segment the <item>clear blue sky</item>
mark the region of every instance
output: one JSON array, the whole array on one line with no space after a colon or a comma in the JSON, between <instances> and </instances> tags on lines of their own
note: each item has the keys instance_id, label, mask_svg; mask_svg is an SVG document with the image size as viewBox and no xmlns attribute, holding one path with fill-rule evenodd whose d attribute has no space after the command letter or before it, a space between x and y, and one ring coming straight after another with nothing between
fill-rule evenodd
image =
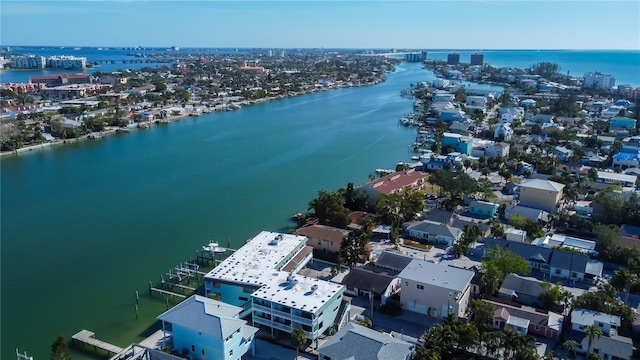
<instances>
[{"instance_id":1,"label":"clear blue sky","mask_svg":"<svg viewBox=\"0 0 640 360\"><path fill-rule=\"evenodd\" d=\"M5 45L113 46L248 47L291 48L342 48L509 49L640 49L640 0L616 1L519 1L450 0L446 1L303 1L236 1L88 0L64 1L0 0L0 44Z\"/></svg>"}]
</instances>

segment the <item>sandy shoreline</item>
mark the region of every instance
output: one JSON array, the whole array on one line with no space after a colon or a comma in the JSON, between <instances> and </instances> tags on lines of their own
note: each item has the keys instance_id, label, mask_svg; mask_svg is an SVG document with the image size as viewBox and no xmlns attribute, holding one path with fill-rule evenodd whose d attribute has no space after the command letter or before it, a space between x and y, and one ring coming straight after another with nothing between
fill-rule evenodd
<instances>
[{"instance_id":1,"label":"sandy shoreline","mask_svg":"<svg viewBox=\"0 0 640 360\"><path fill-rule=\"evenodd\" d=\"M90 135L96 133L92 133L84 135L77 138L61 139L34 145L27 146L16 150L0 152L0 158L12 155L19 155L22 153L30 153L34 151L41 151L54 146L69 144L87 140L100 140L91 138ZM155 126L162 125L163 123L156 121L133 124L126 128L133 130L143 130ZM121 127L110 127L98 133L102 136L105 136L120 132ZM188 117L189 117L188 113L183 115L173 116L169 116L162 121L171 122L176 121Z\"/></svg>"}]
</instances>

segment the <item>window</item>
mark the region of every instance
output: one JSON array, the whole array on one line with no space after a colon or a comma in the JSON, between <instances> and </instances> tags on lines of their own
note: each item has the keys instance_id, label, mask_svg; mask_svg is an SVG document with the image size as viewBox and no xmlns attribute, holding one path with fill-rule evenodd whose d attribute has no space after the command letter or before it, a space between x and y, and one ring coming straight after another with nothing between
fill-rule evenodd
<instances>
[{"instance_id":1,"label":"window","mask_svg":"<svg viewBox=\"0 0 640 360\"><path fill-rule=\"evenodd\" d=\"M603 327L603 323L602 322L598 322L598 327L602 328Z\"/></svg>"},{"instance_id":2,"label":"window","mask_svg":"<svg viewBox=\"0 0 640 360\"><path fill-rule=\"evenodd\" d=\"M424 286L420 284L418 284L416 285L418 289L423 290L424 290Z\"/></svg>"},{"instance_id":3,"label":"window","mask_svg":"<svg viewBox=\"0 0 640 360\"><path fill-rule=\"evenodd\" d=\"M243 301L247 301L250 300L246 297L239 297L239 300Z\"/></svg>"},{"instance_id":4,"label":"window","mask_svg":"<svg viewBox=\"0 0 640 360\"><path fill-rule=\"evenodd\" d=\"M595 348L594 347L593 351L595 354L599 354L599 349Z\"/></svg>"},{"instance_id":5,"label":"window","mask_svg":"<svg viewBox=\"0 0 640 360\"><path fill-rule=\"evenodd\" d=\"M203 347L202 352L203 357L205 355L205 351Z\"/></svg>"},{"instance_id":6,"label":"window","mask_svg":"<svg viewBox=\"0 0 640 360\"><path fill-rule=\"evenodd\" d=\"M220 283L218 282L214 282L213 284L213 288L220 288Z\"/></svg>"},{"instance_id":7,"label":"window","mask_svg":"<svg viewBox=\"0 0 640 360\"><path fill-rule=\"evenodd\" d=\"M561 275L561 270L560 269L556 269L555 272L555 274L559 275L560 273Z\"/></svg>"},{"instance_id":8,"label":"window","mask_svg":"<svg viewBox=\"0 0 640 360\"><path fill-rule=\"evenodd\" d=\"M407 280L405 283L405 286L409 286L409 282Z\"/></svg>"},{"instance_id":9,"label":"window","mask_svg":"<svg viewBox=\"0 0 640 360\"><path fill-rule=\"evenodd\" d=\"M229 350L229 356L232 356L233 354L233 349Z\"/></svg>"},{"instance_id":10,"label":"window","mask_svg":"<svg viewBox=\"0 0 640 360\"><path fill-rule=\"evenodd\" d=\"M193 345L191 345L191 351L194 352L195 352L195 346Z\"/></svg>"}]
</instances>

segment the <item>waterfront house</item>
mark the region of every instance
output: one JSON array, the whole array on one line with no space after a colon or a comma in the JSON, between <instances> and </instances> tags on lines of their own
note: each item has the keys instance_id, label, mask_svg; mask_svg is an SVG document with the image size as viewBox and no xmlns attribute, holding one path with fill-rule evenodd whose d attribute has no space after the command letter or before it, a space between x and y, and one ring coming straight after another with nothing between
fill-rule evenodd
<instances>
[{"instance_id":1,"label":"waterfront house","mask_svg":"<svg viewBox=\"0 0 640 360\"><path fill-rule=\"evenodd\" d=\"M459 240L462 235L462 230L449 225L433 221L425 220L423 221L416 222L405 228L408 235L417 239L427 241L438 243L444 243L449 246L453 246Z\"/></svg>"},{"instance_id":2,"label":"waterfront house","mask_svg":"<svg viewBox=\"0 0 640 360\"><path fill-rule=\"evenodd\" d=\"M339 253L342 241L346 238L350 231L325 225L311 225L309 226L303 227L296 230L297 235L305 236L310 240L306 243L313 247L316 254L321 254L336 255Z\"/></svg>"},{"instance_id":3,"label":"waterfront house","mask_svg":"<svg viewBox=\"0 0 640 360\"><path fill-rule=\"evenodd\" d=\"M420 159L427 171L432 171L443 170L448 167L454 169L456 165L462 163L462 160L459 152L454 152L446 155L426 156L421 156Z\"/></svg>"},{"instance_id":4,"label":"waterfront house","mask_svg":"<svg viewBox=\"0 0 640 360\"><path fill-rule=\"evenodd\" d=\"M442 148L445 149L450 146L457 152L464 154L469 155L471 154L472 146L472 138L460 135L455 133L445 132L442 138Z\"/></svg>"},{"instance_id":5,"label":"waterfront house","mask_svg":"<svg viewBox=\"0 0 640 360\"><path fill-rule=\"evenodd\" d=\"M252 314L253 324L271 333L272 338L283 333L287 336L296 328L303 328L308 339L316 340L329 329L342 323L349 311L349 303L342 303L345 286L297 274L312 258L312 247L307 245L307 237L263 231L248 242L204 276L206 295L218 294L223 301L243 308L242 318Z\"/></svg>"},{"instance_id":6,"label":"waterfront house","mask_svg":"<svg viewBox=\"0 0 640 360\"><path fill-rule=\"evenodd\" d=\"M467 96L465 106L468 111L472 113L477 110L481 111L483 114L486 110L487 98L483 96Z\"/></svg>"},{"instance_id":7,"label":"waterfront house","mask_svg":"<svg viewBox=\"0 0 640 360\"><path fill-rule=\"evenodd\" d=\"M463 136L472 136L473 134L474 124L470 122L453 122L449 127L449 132L459 134Z\"/></svg>"},{"instance_id":8,"label":"waterfront house","mask_svg":"<svg viewBox=\"0 0 640 360\"><path fill-rule=\"evenodd\" d=\"M471 290L471 281L475 274L473 271L415 259L397 276L401 279L401 288L400 297L402 307L407 310L430 316L443 318L452 313L461 318L465 314L468 306Z\"/></svg>"},{"instance_id":9,"label":"waterfront house","mask_svg":"<svg viewBox=\"0 0 640 360\"><path fill-rule=\"evenodd\" d=\"M564 185L562 184L547 180L535 179L527 179L519 184L519 202L521 206L529 207L542 210L551 211L556 211L557 208L562 198Z\"/></svg>"},{"instance_id":10,"label":"waterfront house","mask_svg":"<svg viewBox=\"0 0 640 360\"><path fill-rule=\"evenodd\" d=\"M437 102L448 103L452 102L454 99L454 94L452 94L446 91L440 90L436 91L432 93L432 98L433 102Z\"/></svg>"},{"instance_id":11,"label":"waterfront house","mask_svg":"<svg viewBox=\"0 0 640 360\"><path fill-rule=\"evenodd\" d=\"M559 340L562 329L563 321L563 316L554 312L544 311L539 311L530 307L521 307L489 300L483 300L494 308L493 319L493 329L503 329L510 328L523 336L532 335L536 335L555 340Z\"/></svg>"},{"instance_id":12,"label":"waterfront house","mask_svg":"<svg viewBox=\"0 0 640 360\"><path fill-rule=\"evenodd\" d=\"M192 359L222 360L233 359L241 359L244 354L251 350L251 354L255 356L254 335L259 329L248 325L246 321L239 318L242 308L197 295L194 295L157 317L162 323L162 328L164 333L171 336L173 349L188 355Z\"/></svg>"},{"instance_id":13,"label":"waterfront house","mask_svg":"<svg viewBox=\"0 0 640 360\"><path fill-rule=\"evenodd\" d=\"M425 185L427 176L426 174L412 169L407 170L398 171L361 185L355 189L358 194L365 194L369 196L369 202L374 205L381 194L390 195L388 194L399 193L406 189L413 190L423 190Z\"/></svg>"},{"instance_id":14,"label":"waterfront house","mask_svg":"<svg viewBox=\"0 0 640 360\"><path fill-rule=\"evenodd\" d=\"M473 215L482 218L489 218L493 217L497 214L499 206L498 204L482 201L472 201L469 206L468 212Z\"/></svg>"},{"instance_id":15,"label":"waterfront house","mask_svg":"<svg viewBox=\"0 0 640 360\"><path fill-rule=\"evenodd\" d=\"M332 336L322 345L317 349L318 355L318 359L335 360L354 360L358 359L377 360L407 360L412 359L415 346L405 341L393 337L387 334L359 325L353 323L349 323L342 329Z\"/></svg>"}]
</instances>

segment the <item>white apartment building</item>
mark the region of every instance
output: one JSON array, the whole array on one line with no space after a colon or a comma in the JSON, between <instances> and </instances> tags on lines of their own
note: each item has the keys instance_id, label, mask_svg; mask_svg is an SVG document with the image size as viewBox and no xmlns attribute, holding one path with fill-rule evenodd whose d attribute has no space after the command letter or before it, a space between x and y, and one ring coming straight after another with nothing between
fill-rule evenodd
<instances>
[{"instance_id":1,"label":"white apartment building","mask_svg":"<svg viewBox=\"0 0 640 360\"><path fill-rule=\"evenodd\" d=\"M11 59L11 67L15 69L44 69L46 66L46 62L43 56L28 55L22 56L15 57Z\"/></svg>"},{"instance_id":2,"label":"white apartment building","mask_svg":"<svg viewBox=\"0 0 640 360\"><path fill-rule=\"evenodd\" d=\"M609 90L615 86L615 77L597 72L589 72L584 74L584 80L583 87L588 88L595 87L596 89L600 89Z\"/></svg>"},{"instance_id":3,"label":"white apartment building","mask_svg":"<svg viewBox=\"0 0 640 360\"><path fill-rule=\"evenodd\" d=\"M47 67L55 69L82 69L86 68L86 57L62 56L52 56L47 59Z\"/></svg>"}]
</instances>

